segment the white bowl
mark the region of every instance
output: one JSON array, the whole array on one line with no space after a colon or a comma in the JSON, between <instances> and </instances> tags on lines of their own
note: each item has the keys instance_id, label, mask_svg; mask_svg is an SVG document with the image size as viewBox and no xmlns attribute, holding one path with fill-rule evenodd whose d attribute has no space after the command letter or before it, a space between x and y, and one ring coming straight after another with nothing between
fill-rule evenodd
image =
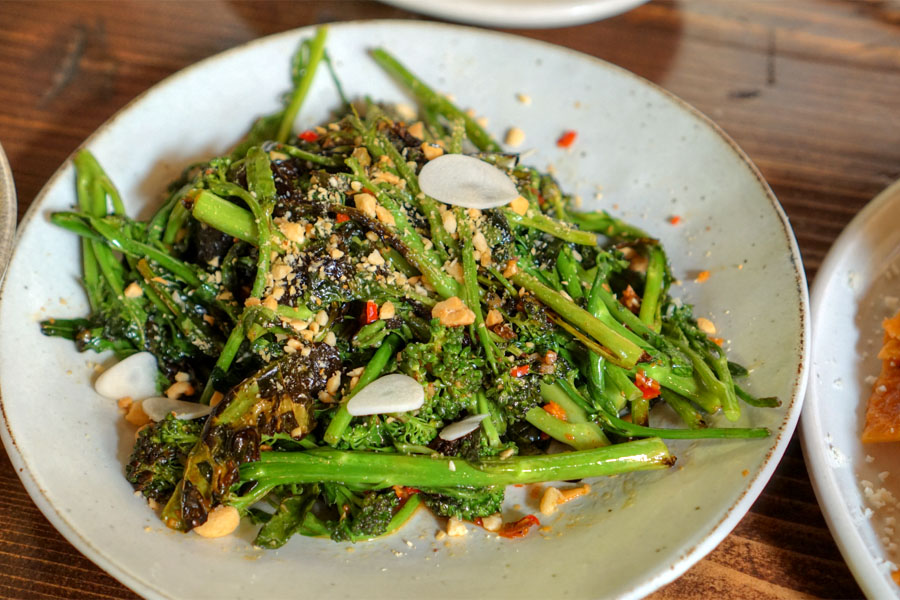
<instances>
[{"instance_id":1,"label":"white bowl","mask_svg":"<svg viewBox=\"0 0 900 600\"><path fill-rule=\"evenodd\" d=\"M615 16L632 9L648 0L381 0L382 2L412 11L448 20L491 27L524 28L548 28L572 26L591 22Z\"/></svg>"},{"instance_id":2,"label":"white bowl","mask_svg":"<svg viewBox=\"0 0 900 600\"><path fill-rule=\"evenodd\" d=\"M429 23L378 21L333 25L328 48L348 94L408 103L405 93L366 56L367 48L384 45L439 90L453 93L463 107L475 107L498 138L513 124L525 130L530 163L543 168L552 163L564 188L585 198L585 206L605 206L658 236L667 247L677 276L686 282L676 292L719 326L734 359L754 369L748 386L760 395L779 395L784 403L779 409L746 409L739 425L771 427L769 439L670 443L679 461L674 469L600 480L592 493L543 523L551 528L517 541L502 541L477 529L461 540L435 541L435 521L421 513L396 536L352 548L325 540L297 538L276 552L252 548L253 527L245 524L233 537L211 541L166 530L121 476L133 440L114 404L92 392L90 367L103 358L78 354L68 341L41 337L37 323L41 318L84 315L88 307L80 284L79 240L49 224L47 214L74 203L73 166L67 161L50 181L28 211L0 298L0 376L6 425L0 432L16 468L37 505L77 548L132 589L150 598L347 596L386 597L641 597L678 576L718 544L746 512L774 470L796 425L806 378L806 288L796 244L783 212L757 170L725 135L697 111L666 92L615 66L559 47L494 32ZM273 111L288 83L288 58L309 28L266 38L206 60L164 81L124 109L85 142L117 183L131 214L145 214L171 179L187 164L224 150L241 136L255 116ZM323 72L315 81L297 125L304 128L324 120L338 102L331 80ZM534 501L514 489L509 498L512 513L534 512ZM566 129L578 129L578 138L570 151L557 148L554 141ZM691 280L699 270L711 270L710 281L697 285ZM532 96L531 105L516 101L517 92ZM673 213L683 217L678 227L666 222Z\"/></svg>"}]
</instances>

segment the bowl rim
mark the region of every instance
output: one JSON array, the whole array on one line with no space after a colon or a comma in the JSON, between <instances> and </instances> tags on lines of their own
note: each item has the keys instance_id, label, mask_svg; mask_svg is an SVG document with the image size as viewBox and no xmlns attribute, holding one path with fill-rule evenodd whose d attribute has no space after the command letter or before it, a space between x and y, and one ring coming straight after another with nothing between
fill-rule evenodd
<instances>
[{"instance_id":1,"label":"bowl rim","mask_svg":"<svg viewBox=\"0 0 900 600\"><path fill-rule=\"evenodd\" d=\"M757 167L729 135L706 115L670 91L624 68L594 56L563 46L525 36L457 24L406 19L360 19L326 24L331 28L360 26L454 30L487 37L516 39L564 53L577 60L585 60L630 78L660 94L718 135L755 178L763 195L778 218L790 255L799 301L798 309L800 332L798 364L784 417L758 473L748 480L741 494L701 541L685 552L669 565L623 593L623 598L641 598L679 577L710 552L732 531L764 489L785 452L798 423L807 385L810 362L809 299L806 277L797 241L784 210ZM5 415L0 381L0 436L16 471L33 501L56 529L76 548L105 571L132 590L146 597L168 598L155 587L119 565L74 528L60 511L48 501L19 450ZM208 65L272 40L308 35L324 24L315 24L289 30L254 39L191 64L159 81L128 102L88 136L65 160L44 185L23 216L20 229L24 230L40 213L40 207L50 190L63 175L75 154L116 123L122 115L155 91ZM5 286L4 281L0 285L0 304L3 300ZM14 245L10 258L14 258L19 247Z\"/></svg>"}]
</instances>

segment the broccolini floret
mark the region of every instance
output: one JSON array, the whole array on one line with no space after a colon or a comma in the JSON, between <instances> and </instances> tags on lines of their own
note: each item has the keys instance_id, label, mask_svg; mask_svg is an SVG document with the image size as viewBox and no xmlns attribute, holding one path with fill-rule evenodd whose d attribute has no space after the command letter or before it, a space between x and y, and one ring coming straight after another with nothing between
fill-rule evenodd
<instances>
[{"instance_id":1,"label":"broccolini floret","mask_svg":"<svg viewBox=\"0 0 900 600\"><path fill-rule=\"evenodd\" d=\"M128 464L126 466L126 477L136 490L142 493L145 497L160 501L167 499L183 476L185 461L188 453L198 440L204 424L204 419L180 420L169 414L164 420L150 425L140 432Z\"/></svg>"}]
</instances>

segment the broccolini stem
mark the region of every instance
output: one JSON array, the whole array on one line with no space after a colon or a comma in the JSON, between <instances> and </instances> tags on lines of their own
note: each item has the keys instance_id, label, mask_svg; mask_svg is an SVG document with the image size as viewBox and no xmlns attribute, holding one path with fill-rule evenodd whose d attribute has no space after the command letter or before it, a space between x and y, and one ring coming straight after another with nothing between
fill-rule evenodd
<instances>
[{"instance_id":1,"label":"broccolini stem","mask_svg":"<svg viewBox=\"0 0 900 600\"><path fill-rule=\"evenodd\" d=\"M401 338L395 334L390 334L382 343L376 351L367 365L353 390L343 399L339 408L332 419L323 437L324 441L329 445L334 446L339 443L346 429L349 425L353 417L348 412L346 406L348 401L357 393L367 385L378 378L401 342Z\"/></svg>"},{"instance_id":2,"label":"broccolini stem","mask_svg":"<svg viewBox=\"0 0 900 600\"><path fill-rule=\"evenodd\" d=\"M749 393L735 383L735 391L737 396L746 403L751 406L768 408L781 406L780 400L776 397L756 397Z\"/></svg>"},{"instance_id":3,"label":"broccolini stem","mask_svg":"<svg viewBox=\"0 0 900 600\"><path fill-rule=\"evenodd\" d=\"M302 78L293 91L289 104L285 110L277 133L276 140L283 143L287 141L297 115L312 84L318 65L324 55L325 43L328 30L327 26L320 26L317 30L315 36L309 46L309 55Z\"/></svg>"},{"instance_id":4,"label":"broccolini stem","mask_svg":"<svg viewBox=\"0 0 900 600\"><path fill-rule=\"evenodd\" d=\"M252 213L231 202L220 197L207 190L202 190L193 198L192 215L198 220L222 232L246 242L256 245L260 239Z\"/></svg>"},{"instance_id":5,"label":"broccolini stem","mask_svg":"<svg viewBox=\"0 0 900 600\"><path fill-rule=\"evenodd\" d=\"M466 303L476 316L474 325L476 333L484 349L486 358L494 374L498 374L498 369L495 356L496 348L488 333L483 316L477 279L477 267L473 254L474 250L473 237L469 223L461 207L457 207L453 209L457 219L459 235L463 243L462 259L463 273L463 287Z\"/></svg>"},{"instance_id":6,"label":"broccolini stem","mask_svg":"<svg viewBox=\"0 0 900 600\"><path fill-rule=\"evenodd\" d=\"M424 456L336 450L329 447L299 452L262 452L259 461L243 464L240 469L241 481L256 481L263 485L296 484L333 481L351 485L372 484L383 488L395 485L422 488L461 487L485 487L495 485L523 484L613 475L642 470L659 469L671 466L675 459L659 438L649 438L598 448L550 455L518 456L502 459L487 458L476 461L468 461L455 457Z\"/></svg>"},{"instance_id":7,"label":"broccolini stem","mask_svg":"<svg viewBox=\"0 0 900 600\"><path fill-rule=\"evenodd\" d=\"M254 214L256 227L259 235L257 269L255 279L250 293L251 297L260 297L266 288L270 267L273 242L271 223L271 216L276 200L276 189L270 161L267 153L257 146L250 149L247 154L246 174L249 191L245 196L253 198L253 202L248 204ZM324 33L322 33L322 43L324 43Z\"/></svg>"},{"instance_id":8,"label":"broccolini stem","mask_svg":"<svg viewBox=\"0 0 900 600\"><path fill-rule=\"evenodd\" d=\"M557 269L562 280L561 283L565 285L568 293L575 301L584 299L584 292L571 249L567 246L563 246L557 257Z\"/></svg>"},{"instance_id":9,"label":"broccolini stem","mask_svg":"<svg viewBox=\"0 0 900 600\"><path fill-rule=\"evenodd\" d=\"M495 448L499 447L502 443L499 436L497 428L493 420L494 411L491 410L490 403L486 396L483 392L478 392L476 397L477 399L477 409L479 413L488 414L488 417L481 422L482 429L491 447Z\"/></svg>"},{"instance_id":10,"label":"broccolini stem","mask_svg":"<svg viewBox=\"0 0 900 600\"><path fill-rule=\"evenodd\" d=\"M344 164L345 156L336 155L334 156L327 156L305 151L295 146L288 144L275 144L272 148L272 150L286 154L294 158L328 167L340 167Z\"/></svg>"},{"instance_id":11,"label":"broccolini stem","mask_svg":"<svg viewBox=\"0 0 900 600\"><path fill-rule=\"evenodd\" d=\"M684 422L691 429L697 429L706 428L707 425L701 413L691 405L691 403L680 395L668 389L661 389L660 392L663 399Z\"/></svg>"},{"instance_id":12,"label":"broccolini stem","mask_svg":"<svg viewBox=\"0 0 900 600\"><path fill-rule=\"evenodd\" d=\"M509 209L502 209L502 211L511 224L527 227L548 233L562 240L586 246L597 246L597 236L590 231L580 230L556 220L542 213L532 212L522 216Z\"/></svg>"},{"instance_id":13,"label":"broccolini stem","mask_svg":"<svg viewBox=\"0 0 900 600\"><path fill-rule=\"evenodd\" d=\"M407 69L389 53L383 49L378 48L373 50L371 54L377 63L390 74L400 80L417 98L423 106L432 108L449 120L462 119L469 138L475 146L484 151L501 152L502 148L476 123L474 119L462 111L442 95L438 94Z\"/></svg>"},{"instance_id":14,"label":"broccolini stem","mask_svg":"<svg viewBox=\"0 0 900 600\"><path fill-rule=\"evenodd\" d=\"M598 233L614 239L619 239L628 241L632 240L649 238L650 236L644 231L610 215L605 211L599 211L588 213L581 213L575 212L569 213L569 219L581 229Z\"/></svg>"},{"instance_id":15,"label":"broccolini stem","mask_svg":"<svg viewBox=\"0 0 900 600\"><path fill-rule=\"evenodd\" d=\"M646 273L645 284L639 315L640 320L648 327L658 332L661 325L660 306L660 298L663 292L665 269L665 255L659 245L650 245L648 265Z\"/></svg>"},{"instance_id":16,"label":"broccolini stem","mask_svg":"<svg viewBox=\"0 0 900 600\"><path fill-rule=\"evenodd\" d=\"M586 333L599 342L611 352L610 360L615 363L627 368L633 367L643 354L643 350L638 346L615 331L595 317L558 293L541 283L537 279L519 270L512 278L514 283L532 293L543 303L555 311L562 317Z\"/></svg>"},{"instance_id":17,"label":"broccolini stem","mask_svg":"<svg viewBox=\"0 0 900 600\"><path fill-rule=\"evenodd\" d=\"M592 423L568 423L550 414L541 407L534 407L526 413L525 418L530 424L557 441L568 445L578 450L584 450L603 447L609 447L609 441L598 426Z\"/></svg>"},{"instance_id":18,"label":"broccolini stem","mask_svg":"<svg viewBox=\"0 0 900 600\"><path fill-rule=\"evenodd\" d=\"M717 428L695 429L671 429L646 427L634 424L604 413L598 413L597 418L606 429L622 436L633 437L656 437L664 439L737 439L760 438L768 437L770 433L767 428Z\"/></svg>"}]
</instances>

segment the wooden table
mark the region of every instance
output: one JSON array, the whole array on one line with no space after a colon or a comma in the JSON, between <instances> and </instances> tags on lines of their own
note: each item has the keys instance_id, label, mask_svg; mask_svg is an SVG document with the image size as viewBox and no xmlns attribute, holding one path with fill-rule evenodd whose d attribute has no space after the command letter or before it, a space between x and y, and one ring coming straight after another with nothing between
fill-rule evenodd
<instances>
[{"instance_id":1,"label":"wooden table","mask_svg":"<svg viewBox=\"0 0 900 600\"><path fill-rule=\"evenodd\" d=\"M617 18L572 28L516 32L571 47L613 62L658 83L692 103L720 124L760 167L792 221L810 280L837 234L868 200L900 175L900 7L893 1L802 0L750 2L731 0L685 0L681 2L653 2ZM18 2L0 1L0 139L9 157L18 187L19 215L23 214L45 181L87 135L136 95L185 65L260 36L313 23L364 18L415 18L412 14L371 2L241 2ZM735 598L854 597L862 596L834 543L817 505L796 438L769 484L743 520L718 548L676 581L659 591L654 598L731 597ZM82 556L53 529L29 499L4 452L0 457L0 596L20 598L132 598L133 594Z\"/></svg>"}]
</instances>

